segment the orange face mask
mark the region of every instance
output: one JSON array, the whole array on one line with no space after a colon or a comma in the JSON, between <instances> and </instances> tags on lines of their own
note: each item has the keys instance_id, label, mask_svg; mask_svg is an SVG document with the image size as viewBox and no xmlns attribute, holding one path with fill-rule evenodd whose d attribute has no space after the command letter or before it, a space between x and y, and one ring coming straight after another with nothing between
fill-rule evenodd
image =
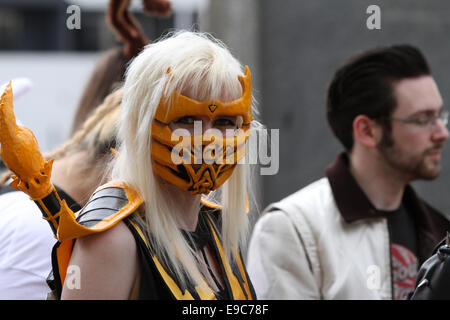
<instances>
[{"instance_id":1,"label":"orange face mask","mask_svg":"<svg viewBox=\"0 0 450 320\"><path fill-rule=\"evenodd\" d=\"M250 133L250 123L253 119L251 111L251 77L249 69L246 65L244 76L238 77L242 87L242 97L230 102L223 102L216 100L197 101L176 92L168 99L162 99L157 109L152 125L152 146L151 150L153 171L165 180L193 194L206 194L220 187L231 175L238 161L245 156L245 143ZM243 120L242 125L233 136L223 137L219 135L207 133L188 137L175 135L169 126L172 121L187 116L207 116L212 120L218 117L239 117Z\"/></svg>"}]
</instances>

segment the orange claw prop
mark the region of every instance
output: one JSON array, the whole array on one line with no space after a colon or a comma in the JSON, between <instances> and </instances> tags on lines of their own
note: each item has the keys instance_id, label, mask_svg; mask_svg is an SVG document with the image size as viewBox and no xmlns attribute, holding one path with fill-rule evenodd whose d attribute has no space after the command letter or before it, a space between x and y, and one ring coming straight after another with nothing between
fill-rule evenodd
<instances>
[{"instance_id":1,"label":"orange claw prop","mask_svg":"<svg viewBox=\"0 0 450 320\"><path fill-rule=\"evenodd\" d=\"M13 94L10 80L0 100L0 138L1 148L0 155L4 163L11 171L15 173L11 186L18 190L27 193L33 200L43 198L52 192L52 185L50 181L53 160L45 161L40 151L37 140L31 130L25 127L17 125L15 116L13 110Z\"/></svg>"}]
</instances>

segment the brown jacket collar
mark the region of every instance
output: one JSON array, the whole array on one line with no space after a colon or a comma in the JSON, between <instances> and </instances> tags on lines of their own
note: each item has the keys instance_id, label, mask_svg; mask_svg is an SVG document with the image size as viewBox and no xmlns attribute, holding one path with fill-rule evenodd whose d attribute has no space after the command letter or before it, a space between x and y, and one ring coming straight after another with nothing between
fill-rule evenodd
<instances>
[{"instance_id":1,"label":"brown jacket collar","mask_svg":"<svg viewBox=\"0 0 450 320\"><path fill-rule=\"evenodd\" d=\"M334 198L338 208L344 220L348 223L364 219L380 218L385 217L385 213L377 211L351 174L348 167L349 162L348 157L345 153L341 153L334 162L326 170L326 175L330 183ZM445 235L446 231L450 229L450 222L438 211L419 198L411 186L407 185L404 192L403 201L405 207L413 213L418 230L419 256L419 262L422 263L431 255L434 247Z\"/></svg>"}]
</instances>

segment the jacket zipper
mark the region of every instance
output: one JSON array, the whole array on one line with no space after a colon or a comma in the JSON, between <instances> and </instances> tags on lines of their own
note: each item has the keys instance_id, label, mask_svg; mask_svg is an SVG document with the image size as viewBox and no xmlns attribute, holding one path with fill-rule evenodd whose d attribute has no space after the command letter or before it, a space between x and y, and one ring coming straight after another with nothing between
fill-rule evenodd
<instances>
[{"instance_id":1,"label":"jacket zipper","mask_svg":"<svg viewBox=\"0 0 450 320\"><path fill-rule=\"evenodd\" d=\"M391 300L394 300L394 287L393 268L392 262L391 241L391 228L389 224L389 222L387 218L385 218L386 223L388 232L388 249L390 268L390 273L391 291Z\"/></svg>"}]
</instances>

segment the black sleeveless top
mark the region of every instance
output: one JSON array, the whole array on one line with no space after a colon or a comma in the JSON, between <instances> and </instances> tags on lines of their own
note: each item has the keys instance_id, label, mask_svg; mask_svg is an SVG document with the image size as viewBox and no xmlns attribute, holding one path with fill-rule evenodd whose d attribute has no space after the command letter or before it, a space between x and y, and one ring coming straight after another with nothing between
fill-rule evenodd
<instances>
[{"instance_id":1,"label":"black sleeveless top","mask_svg":"<svg viewBox=\"0 0 450 320\"><path fill-rule=\"evenodd\" d=\"M204 250L205 245L209 245L213 252L216 260L220 266L220 270L225 284L223 288L211 272L212 277L220 290L210 297L210 299L226 300L241 299L256 299L256 295L244 266L240 252L236 261L232 261L228 272L225 270L227 263L223 257L223 253L217 231L216 226L220 224L220 210L204 210L204 207L200 212L196 231L189 233L190 237L187 232L182 231L193 249L198 250ZM180 295L184 293L187 295L182 298L197 299L195 300L204 298L197 291L193 285L188 283L185 287L180 286L180 282L174 274L166 269L161 270L162 266L152 253L151 242L151 236L144 232L142 227L132 218L127 218L123 221L126 223L136 240L141 270L141 274L139 294L139 299L152 299L167 300L180 299ZM178 295L173 293L179 291Z\"/></svg>"}]
</instances>

